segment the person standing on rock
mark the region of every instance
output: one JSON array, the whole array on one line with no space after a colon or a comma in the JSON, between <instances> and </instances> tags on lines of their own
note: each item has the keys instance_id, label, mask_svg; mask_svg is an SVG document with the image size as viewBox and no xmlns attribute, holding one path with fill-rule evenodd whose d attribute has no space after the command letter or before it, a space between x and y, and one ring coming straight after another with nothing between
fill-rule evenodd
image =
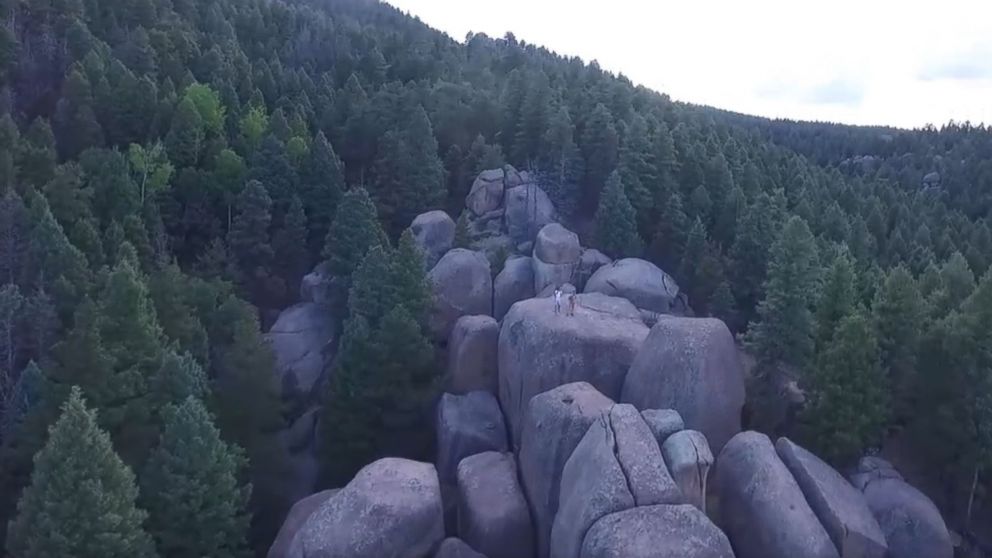
<instances>
[{"instance_id":1,"label":"person standing on rock","mask_svg":"<svg viewBox=\"0 0 992 558\"><path fill-rule=\"evenodd\" d=\"M561 313L561 301L562 291L560 287L556 287L553 294L554 300L554 310L556 315Z\"/></svg>"},{"instance_id":2,"label":"person standing on rock","mask_svg":"<svg viewBox=\"0 0 992 558\"><path fill-rule=\"evenodd\" d=\"M573 292L569 294L568 301L568 305L567 316L574 316L577 299L576 293Z\"/></svg>"}]
</instances>

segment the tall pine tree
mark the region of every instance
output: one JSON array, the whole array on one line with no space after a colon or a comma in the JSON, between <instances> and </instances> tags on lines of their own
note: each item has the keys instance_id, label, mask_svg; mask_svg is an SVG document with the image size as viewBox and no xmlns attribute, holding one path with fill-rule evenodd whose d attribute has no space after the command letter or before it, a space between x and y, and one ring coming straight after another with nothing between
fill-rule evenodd
<instances>
[{"instance_id":1,"label":"tall pine tree","mask_svg":"<svg viewBox=\"0 0 992 558\"><path fill-rule=\"evenodd\" d=\"M597 209L595 217L597 246L605 253L614 258L639 256L642 249L642 242L637 231L636 213L626 194L618 172L613 172L608 179Z\"/></svg>"}]
</instances>

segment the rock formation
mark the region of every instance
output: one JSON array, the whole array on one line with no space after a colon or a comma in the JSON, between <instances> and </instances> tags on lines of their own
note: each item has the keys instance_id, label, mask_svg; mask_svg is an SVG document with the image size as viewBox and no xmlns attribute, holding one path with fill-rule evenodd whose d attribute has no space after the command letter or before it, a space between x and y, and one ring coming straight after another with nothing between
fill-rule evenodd
<instances>
[{"instance_id":1,"label":"rock formation","mask_svg":"<svg viewBox=\"0 0 992 558\"><path fill-rule=\"evenodd\" d=\"M532 558L534 554L534 537L530 513L517 479L517 466L511 453L485 452L463 459L458 466L458 534L468 545L490 558Z\"/></svg>"},{"instance_id":2,"label":"rock formation","mask_svg":"<svg viewBox=\"0 0 992 558\"><path fill-rule=\"evenodd\" d=\"M494 394L498 393L497 351L499 326L494 318L489 316L463 316L456 321L448 342L448 389L453 393L465 393L477 390L483 390Z\"/></svg>"},{"instance_id":3,"label":"rock formation","mask_svg":"<svg viewBox=\"0 0 992 558\"><path fill-rule=\"evenodd\" d=\"M437 469L440 480L443 484L454 485L456 481L457 469L460 462L465 458L475 454L490 451L504 452L508 450L507 436L502 414L496 399L490 392L475 391L464 395L455 395L447 393L442 396L437 408Z\"/></svg>"},{"instance_id":4,"label":"rock formation","mask_svg":"<svg viewBox=\"0 0 992 558\"><path fill-rule=\"evenodd\" d=\"M681 491L685 502L693 505L705 513L706 509L707 480L710 468L714 462L714 458L707 441L702 433L692 430L682 430L669 435L662 445L662 454L671 474Z\"/></svg>"},{"instance_id":5,"label":"rock formation","mask_svg":"<svg viewBox=\"0 0 992 558\"><path fill-rule=\"evenodd\" d=\"M431 270L428 274L428 280L432 286L434 302L430 318L430 329L435 339L441 341L447 340L456 321L463 315L492 315L492 279L489 262L483 254L469 250L457 248L447 252Z\"/></svg>"},{"instance_id":6,"label":"rock formation","mask_svg":"<svg viewBox=\"0 0 992 558\"><path fill-rule=\"evenodd\" d=\"M580 558L734 558L733 550L725 535L700 510L688 505L657 505L632 508L605 516L595 523L585 535Z\"/></svg>"},{"instance_id":7,"label":"rock formation","mask_svg":"<svg viewBox=\"0 0 992 558\"><path fill-rule=\"evenodd\" d=\"M534 280L533 261L531 257L515 256L506 260L503 269L499 272L494 281L494 317L498 320L502 320L513 304L519 301L534 297L536 293L534 289Z\"/></svg>"},{"instance_id":8,"label":"rock formation","mask_svg":"<svg viewBox=\"0 0 992 558\"><path fill-rule=\"evenodd\" d=\"M585 293L596 292L626 298L639 308L663 314L670 313L679 293L679 286L669 275L653 264L644 260L635 258L626 258L598 268L591 276L585 286Z\"/></svg>"},{"instance_id":9,"label":"rock formation","mask_svg":"<svg viewBox=\"0 0 992 558\"><path fill-rule=\"evenodd\" d=\"M418 215L413 221L410 228L414 238L424 257L426 271L433 268L441 257L453 247L456 224L448 214L439 210L435 210Z\"/></svg>"}]
</instances>

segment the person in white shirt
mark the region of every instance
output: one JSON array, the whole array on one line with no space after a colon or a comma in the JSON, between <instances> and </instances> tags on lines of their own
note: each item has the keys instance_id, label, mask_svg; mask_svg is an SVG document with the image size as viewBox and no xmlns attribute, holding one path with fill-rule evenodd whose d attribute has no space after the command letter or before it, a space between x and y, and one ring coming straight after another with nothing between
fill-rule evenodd
<instances>
[{"instance_id":1,"label":"person in white shirt","mask_svg":"<svg viewBox=\"0 0 992 558\"><path fill-rule=\"evenodd\" d=\"M560 314L561 310L561 303L562 291L558 286L554 291L554 304L555 314Z\"/></svg>"}]
</instances>

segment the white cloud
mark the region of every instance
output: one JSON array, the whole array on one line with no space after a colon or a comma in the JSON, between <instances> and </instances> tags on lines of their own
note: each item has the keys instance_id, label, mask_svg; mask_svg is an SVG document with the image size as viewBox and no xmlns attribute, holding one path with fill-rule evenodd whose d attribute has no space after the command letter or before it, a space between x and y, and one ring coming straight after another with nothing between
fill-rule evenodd
<instances>
[{"instance_id":1,"label":"white cloud","mask_svg":"<svg viewBox=\"0 0 992 558\"><path fill-rule=\"evenodd\" d=\"M992 49L987 37L992 36L992 4L984 0L944 0L940 3L886 0L838 0L816 3L775 0L724 1L614 0L606 2L554 0L388 0L394 5L461 40L470 30L498 37L511 30L518 39L545 46L562 54L598 60L602 67L681 100L765 116L911 127L953 119L992 122Z\"/></svg>"}]
</instances>

